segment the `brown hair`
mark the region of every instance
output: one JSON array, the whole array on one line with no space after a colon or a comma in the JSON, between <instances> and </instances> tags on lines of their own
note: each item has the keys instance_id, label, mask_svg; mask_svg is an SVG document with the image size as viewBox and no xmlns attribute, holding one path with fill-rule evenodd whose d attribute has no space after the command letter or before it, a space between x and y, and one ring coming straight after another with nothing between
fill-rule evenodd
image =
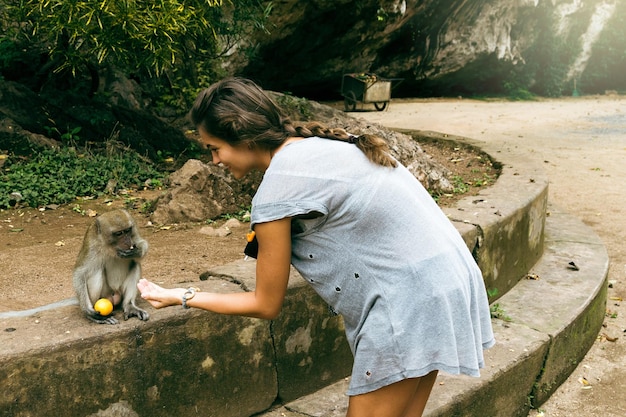
<instances>
[{"instance_id":1,"label":"brown hair","mask_svg":"<svg viewBox=\"0 0 626 417\"><path fill-rule=\"evenodd\" d=\"M196 99L190 112L190 117L195 126L203 129L209 134L225 141L232 145L247 143L252 146L272 151L277 148L289 137L318 137L349 142L354 144L374 163L388 167L394 167L398 164L389 154L388 144L378 136L366 134L357 136L351 134L340 128L329 128L318 122L308 122L298 126L294 125L282 109L256 84L250 80L239 78L227 78L216 83L201 92Z\"/></svg>"}]
</instances>

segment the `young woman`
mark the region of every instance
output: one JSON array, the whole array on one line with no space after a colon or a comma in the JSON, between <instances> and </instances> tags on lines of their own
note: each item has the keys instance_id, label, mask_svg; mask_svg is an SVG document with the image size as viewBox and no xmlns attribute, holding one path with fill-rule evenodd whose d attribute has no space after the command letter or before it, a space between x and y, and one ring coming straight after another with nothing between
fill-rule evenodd
<instances>
[{"instance_id":1,"label":"young woman","mask_svg":"<svg viewBox=\"0 0 626 417\"><path fill-rule=\"evenodd\" d=\"M285 296L291 263L336 313L343 315L348 341L355 357L349 391L348 417L421 417L439 370L476 376L483 365L483 349L494 345L487 297L481 273L460 235L416 178L390 155L385 140L371 135L353 136L341 129L330 129L316 122L296 127L261 88L249 80L232 78L216 83L199 95L191 111L191 117L199 132L201 141L212 153L213 163L225 165L237 179L256 169L265 173L252 203L251 224L258 242L255 292L233 294L198 293L193 296L183 288L165 289L143 279L138 283L142 296L157 308L181 304L214 312L272 319L279 314Z\"/></svg>"}]
</instances>

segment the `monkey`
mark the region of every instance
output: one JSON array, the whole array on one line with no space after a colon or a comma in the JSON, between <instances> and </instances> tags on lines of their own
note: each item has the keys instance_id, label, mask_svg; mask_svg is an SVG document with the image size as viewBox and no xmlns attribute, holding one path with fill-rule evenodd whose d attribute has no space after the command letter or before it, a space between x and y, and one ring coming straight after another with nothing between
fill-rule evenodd
<instances>
[{"instance_id":1,"label":"monkey","mask_svg":"<svg viewBox=\"0 0 626 417\"><path fill-rule=\"evenodd\" d=\"M94 303L101 298L108 298L112 303L114 307L122 305L125 320L135 316L143 321L149 320L149 316L147 312L136 305L136 297L138 293L137 283L141 277L141 260L146 254L148 250L148 242L139 235L135 221L126 210L119 209L104 213L96 218L86 231L81 249L78 255L73 274L73 284L80 307L91 321L101 324L118 324L118 320L112 316L103 316L94 310Z\"/></svg>"}]
</instances>

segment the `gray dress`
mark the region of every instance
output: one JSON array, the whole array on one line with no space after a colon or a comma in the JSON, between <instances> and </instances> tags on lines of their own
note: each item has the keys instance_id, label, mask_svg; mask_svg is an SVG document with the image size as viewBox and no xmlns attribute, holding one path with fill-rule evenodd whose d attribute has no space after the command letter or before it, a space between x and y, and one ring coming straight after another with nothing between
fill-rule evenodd
<instances>
[{"instance_id":1,"label":"gray dress","mask_svg":"<svg viewBox=\"0 0 626 417\"><path fill-rule=\"evenodd\" d=\"M308 138L287 145L275 155L253 200L251 226L292 216L292 264L334 311L343 316L348 341L355 358L348 395L367 393L404 379L423 376L434 370L478 376L483 364L483 349L494 345L488 301L481 273L459 233L416 178L405 167L387 168L372 164L355 145L330 139Z\"/></svg>"}]
</instances>

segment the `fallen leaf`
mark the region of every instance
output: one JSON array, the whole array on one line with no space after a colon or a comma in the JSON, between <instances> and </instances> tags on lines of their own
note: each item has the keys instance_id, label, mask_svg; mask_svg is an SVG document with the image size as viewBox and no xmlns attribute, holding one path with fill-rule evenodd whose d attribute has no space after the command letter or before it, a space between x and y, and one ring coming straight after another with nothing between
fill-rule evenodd
<instances>
[{"instance_id":1,"label":"fallen leaf","mask_svg":"<svg viewBox=\"0 0 626 417\"><path fill-rule=\"evenodd\" d=\"M65 245L65 242L63 241L59 241L55 243L55 246L60 247Z\"/></svg>"},{"instance_id":2,"label":"fallen leaf","mask_svg":"<svg viewBox=\"0 0 626 417\"><path fill-rule=\"evenodd\" d=\"M618 301L623 301L622 297L618 297L614 296L609 298L611 299L609 300Z\"/></svg>"},{"instance_id":3,"label":"fallen leaf","mask_svg":"<svg viewBox=\"0 0 626 417\"><path fill-rule=\"evenodd\" d=\"M582 384L581 388L584 389L591 389L592 387L588 380L584 377L582 377L578 379L578 382Z\"/></svg>"},{"instance_id":4,"label":"fallen leaf","mask_svg":"<svg viewBox=\"0 0 626 417\"><path fill-rule=\"evenodd\" d=\"M540 279L539 275L531 273L530 273L526 275L526 279L533 280L538 280Z\"/></svg>"},{"instance_id":5,"label":"fallen leaf","mask_svg":"<svg viewBox=\"0 0 626 417\"><path fill-rule=\"evenodd\" d=\"M604 339L610 342L616 342L618 339L618 337L611 337L605 333L603 333L603 335Z\"/></svg>"},{"instance_id":6,"label":"fallen leaf","mask_svg":"<svg viewBox=\"0 0 626 417\"><path fill-rule=\"evenodd\" d=\"M568 269L569 269L577 271L579 270L579 267L572 261L571 260L568 264Z\"/></svg>"}]
</instances>

